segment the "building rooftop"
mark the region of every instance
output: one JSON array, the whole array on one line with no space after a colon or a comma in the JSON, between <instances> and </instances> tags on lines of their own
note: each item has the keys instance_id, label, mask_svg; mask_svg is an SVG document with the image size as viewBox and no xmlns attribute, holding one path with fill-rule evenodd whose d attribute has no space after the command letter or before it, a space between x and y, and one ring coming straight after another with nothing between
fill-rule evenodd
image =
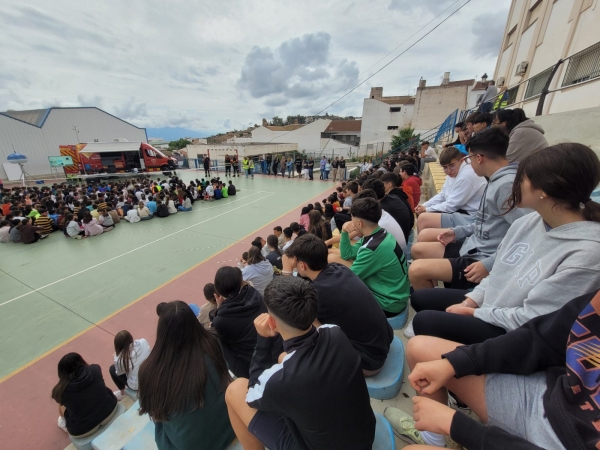
<instances>
[{"instance_id":1,"label":"building rooftop","mask_svg":"<svg viewBox=\"0 0 600 450\"><path fill-rule=\"evenodd\" d=\"M296 130L305 126L304 124L290 124L292 125L280 126L267 126L263 127L266 128L272 131L292 131Z\"/></svg>"},{"instance_id":2,"label":"building rooftop","mask_svg":"<svg viewBox=\"0 0 600 450\"><path fill-rule=\"evenodd\" d=\"M333 120L325 130L325 132L360 132L361 128L362 120Z\"/></svg>"},{"instance_id":3,"label":"building rooftop","mask_svg":"<svg viewBox=\"0 0 600 450\"><path fill-rule=\"evenodd\" d=\"M50 107L45 109L26 110L22 111L9 110L1 113L0 114L7 116L20 121L28 123L37 127L41 127L45 120L51 109Z\"/></svg>"}]
</instances>

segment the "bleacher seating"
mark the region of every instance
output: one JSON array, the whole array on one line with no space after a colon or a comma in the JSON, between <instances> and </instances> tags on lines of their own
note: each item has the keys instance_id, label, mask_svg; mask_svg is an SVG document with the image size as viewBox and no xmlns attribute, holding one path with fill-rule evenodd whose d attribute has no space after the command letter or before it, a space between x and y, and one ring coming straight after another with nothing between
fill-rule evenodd
<instances>
[{"instance_id":1,"label":"bleacher seating","mask_svg":"<svg viewBox=\"0 0 600 450\"><path fill-rule=\"evenodd\" d=\"M375 399L384 400L394 398L399 394L402 384L404 365L404 347L402 342L399 337L394 336L388 355L382 370L374 376L366 378L367 385L370 397Z\"/></svg>"},{"instance_id":2,"label":"bleacher seating","mask_svg":"<svg viewBox=\"0 0 600 450\"><path fill-rule=\"evenodd\" d=\"M387 319L389 324L391 325L394 330L399 330L405 327L407 323L409 314L409 306L407 305L403 312L402 311L399 315Z\"/></svg>"},{"instance_id":3,"label":"bleacher seating","mask_svg":"<svg viewBox=\"0 0 600 450\"><path fill-rule=\"evenodd\" d=\"M148 424L152 422L147 415L140 416L138 411L140 402L136 401L127 412L123 414L116 420L112 424L106 431L92 441L92 447L96 450L120 450L137 434Z\"/></svg>"},{"instance_id":4,"label":"bleacher seating","mask_svg":"<svg viewBox=\"0 0 600 450\"><path fill-rule=\"evenodd\" d=\"M128 397L135 402L138 400L138 395L137 391L133 390L128 387L125 388L125 393L127 397Z\"/></svg>"},{"instance_id":5,"label":"bleacher seating","mask_svg":"<svg viewBox=\"0 0 600 450\"><path fill-rule=\"evenodd\" d=\"M100 427L97 432L89 436L81 438L77 438L70 436L71 441L75 447L79 450L93 450L92 441L103 434L121 415L125 413L126 409L122 404L118 403L116 412L112 419L106 424Z\"/></svg>"},{"instance_id":6,"label":"bleacher seating","mask_svg":"<svg viewBox=\"0 0 600 450\"><path fill-rule=\"evenodd\" d=\"M385 417L379 413L375 413L376 421L376 426L375 439L373 445L372 450L396 450L395 441L395 436L391 425Z\"/></svg>"}]
</instances>

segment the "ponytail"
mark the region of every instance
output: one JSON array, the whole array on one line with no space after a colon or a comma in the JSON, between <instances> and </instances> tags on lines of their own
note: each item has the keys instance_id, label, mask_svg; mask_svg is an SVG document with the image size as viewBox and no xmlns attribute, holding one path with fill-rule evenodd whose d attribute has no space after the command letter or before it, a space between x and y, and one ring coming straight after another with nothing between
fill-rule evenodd
<instances>
[{"instance_id":1,"label":"ponytail","mask_svg":"<svg viewBox=\"0 0 600 450\"><path fill-rule=\"evenodd\" d=\"M596 202L589 198L585 203L580 203L580 207L582 210L583 216L586 221L600 222L600 204Z\"/></svg>"}]
</instances>

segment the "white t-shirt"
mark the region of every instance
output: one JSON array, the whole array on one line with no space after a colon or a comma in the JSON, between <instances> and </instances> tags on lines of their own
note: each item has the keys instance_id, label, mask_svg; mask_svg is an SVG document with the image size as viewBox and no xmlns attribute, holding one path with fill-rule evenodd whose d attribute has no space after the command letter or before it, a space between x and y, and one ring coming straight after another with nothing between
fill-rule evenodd
<instances>
[{"instance_id":1,"label":"white t-shirt","mask_svg":"<svg viewBox=\"0 0 600 450\"><path fill-rule=\"evenodd\" d=\"M425 151L425 158L433 158L437 160L437 155L434 148L432 147L428 147Z\"/></svg>"},{"instance_id":2,"label":"white t-shirt","mask_svg":"<svg viewBox=\"0 0 600 450\"><path fill-rule=\"evenodd\" d=\"M397 242L404 252L406 252L406 242L403 231L397 221L388 213L383 209L381 218L378 223L379 226L384 229L388 232L393 235Z\"/></svg>"},{"instance_id":3,"label":"white t-shirt","mask_svg":"<svg viewBox=\"0 0 600 450\"><path fill-rule=\"evenodd\" d=\"M130 222L131 223L136 223L140 221L141 219L138 213L137 209L129 209L127 213L126 220Z\"/></svg>"},{"instance_id":4,"label":"white t-shirt","mask_svg":"<svg viewBox=\"0 0 600 450\"><path fill-rule=\"evenodd\" d=\"M291 241L287 241L282 248L282 252L283 252L293 244L293 240L289 240Z\"/></svg>"},{"instance_id":5,"label":"white t-shirt","mask_svg":"<svg viewBox=\"0 0 600 450\"><path fill-rule=\"evenodd\" d=\"M151 351L149 344L145 339L134 340L131 356L131 361L133 365L133 369L127 374L127 386L131 389L138 391L138 373L141 363L147 359ZM117 375L125 374L124 368L120 366L118 356L114 356L114 363Z\"/></svg>"},{"instance_id":6,"label":"white t-shirt","mask_svg":"<svg viewBox=\"0 0 600 450\"><path fill-rule=\"evenodd\" d=\"M208 185L205 190L207 195L210 197L214 197L214 189L212 185Z\"/></svg>"}]
</instances>

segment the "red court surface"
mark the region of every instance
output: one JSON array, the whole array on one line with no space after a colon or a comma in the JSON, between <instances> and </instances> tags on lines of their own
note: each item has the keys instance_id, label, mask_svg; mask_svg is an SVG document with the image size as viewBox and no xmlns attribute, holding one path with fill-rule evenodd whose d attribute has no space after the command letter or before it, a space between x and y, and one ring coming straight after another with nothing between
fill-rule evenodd
<instances>
[{"instance_id":1,"label":"red court surface","mask_svg":"<svg viewBox=\"0 0 600 450\"><path fill-rule=\"evenodd\" d=\"M58 382L57 365L61 357L70 352L79 352L88 363L96 363L102 367L105 381L109 388L116 390L108 371L112 361L114 336L94 326L0 383L0 396L2 403L0 414L0 449L61 450L71 444L67 434L57 427L58 406L50 397L51 389ZM201 305L205 302L202 292L203 285L213 281L217 269L225 265L235 265L243 252L248 250L251 240L256 236L267 237L275 225L286 226L299 219L299 209L296 208L206 260L146 295L99 323L101 327L113 334L126 328L136 338L146 338L151 345L155 342L157 319L155 309L157 304L164 301L180 300ZM320 201L324 195L320 195L305 203Z\"/></svg>"}]
</instances>

